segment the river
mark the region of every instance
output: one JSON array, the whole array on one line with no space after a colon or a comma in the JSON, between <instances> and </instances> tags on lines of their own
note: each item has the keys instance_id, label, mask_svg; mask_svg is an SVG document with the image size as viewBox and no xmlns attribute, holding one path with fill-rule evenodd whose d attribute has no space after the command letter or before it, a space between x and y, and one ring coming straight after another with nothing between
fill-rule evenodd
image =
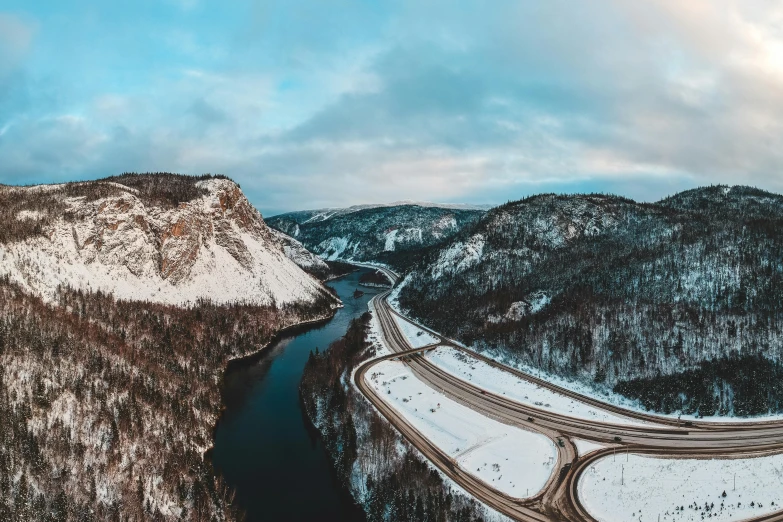
<instances>
[{"instance_id":1,"label":"river","mask_svg":"<svg viewBox=\"0 0 783 522\"><path fill-rule=\"evenodd\" d=\"M311 350L327 348L331 342L343 336L351 320L366 311L368 301L382 290L358 286L358 279L367 268L327 283L337 291L345 306L327 323L302 329L284 337L254 357L231 363L227 369L224 386L225 411L216 428L212 459L215 469L237 493L236 504L247 513L247 522L328 521L360 522L364 520L363 514L350 497L337 483L325 451L308 426L299 402L298 389L304 367ZM356 300L352 294L358 287L365 294Z\"/></svg>"}]
</instances>

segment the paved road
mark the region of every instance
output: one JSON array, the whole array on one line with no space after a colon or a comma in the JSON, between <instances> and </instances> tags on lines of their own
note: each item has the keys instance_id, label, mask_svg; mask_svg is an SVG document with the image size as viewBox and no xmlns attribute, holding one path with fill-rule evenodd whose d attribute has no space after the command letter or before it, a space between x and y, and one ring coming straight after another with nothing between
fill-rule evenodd
<instances>
[{"instance_id":1,"label":"paved road","mask_svg":"<svg viewBox=\"0 0 783 522\"><path fill-rule=\"evenodd\" d=\"M442 471L472 495L494 509L516 520L529 521L553 520L594 521L583 507L578 495L578 482L581 475L592 463L616 451L662 456L699 457L734 456L756 456L783 452L783 421L750 423L725 423L693 422L686 426L678 420L628 410L586 397L488 359L419 324L439 341L427 347L413 349L392 315L397 314L387 303L388 291L375 297L373 302L386 345L393 354L363 363L355 373L355 383L381 413L415 446ZM543 434L553 440L561 438L565 445L554 444L558 451L558 471L569 465L568 472L554 472L543 490L533 498L515 499L495 489L459 467L456 462L426 438L383 400L365 380L365 375L375 364L388 359L402 359L421 380L456 401L500 422ZM423 352L445 345L461 351L488 364L549 389L598 408L649 424L639 425L618 424L576 418L527 405L487 391L444 371L423 356ZM595 441L609 447L578 458L572 438ZM783 512L752 519L759 521L783 521ZM398 276L394 272L384 270L394 282Z\"/></svg>"}]
</instances>

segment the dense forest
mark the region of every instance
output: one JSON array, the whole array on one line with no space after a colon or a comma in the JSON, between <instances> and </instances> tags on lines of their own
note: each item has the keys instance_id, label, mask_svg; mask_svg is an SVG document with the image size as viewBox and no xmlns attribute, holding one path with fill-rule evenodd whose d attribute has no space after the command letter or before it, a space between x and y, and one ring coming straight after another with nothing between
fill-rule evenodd
<instances>
[{"instance_id":1,"label":"dense forest","mask_svg":"<svg viewBox=\"0 0 783 522\"><path fill-rule=\"evenodd\" d=\"M610 387L640 378L651 384L661 377L700 368L703 362L713 361L716 369L722 360L778 360L781 355L781 331L783 319L783 197L747 187L709 187L683 193L654 204L640 204L624 198L602 195L541 195L500 206L440 248L426 253L403 283L398 295L401 306L429 325L474 346L494 351L526 364ZM725 402L716 411L738 413L780 411L780 402L772 399L750 409L730 406L742 386L762 386L747 372L712 389L714 399ZM705 402L680 384L696 374L684 374L660 385L686 395L686 409ZM662 402L646 401L650 407L662 408ZM630 394L630 386L617 388Z\"/></svg>"},{"instance_id":2,"label":"dense forest","mask_svg":"<svg viewBox=\"0 0 783 522\"><path fill-rule=\"evenodd\" d=\"M413 448L408 445L349 382L353 368L374 354L374 348L366 340L370 314L366 312L362 317L352 322L344 337L334 342L327 351L311 353L300 386L300 397L307 416L319 433L330 456L342 485L350 490L367 515L368 522L386 522L392 520L402 522L477 522L486 519L485 509L463 494L453 491Z\"/></svg>"},{"instance_id":3,"label":"dense forest","mask_svg":"<svg viewBox=\"0 0 783 522\"><path fill-rule=\"evenodd\" d=\"M0 279L0 520L28 521L159 520L219 521L239 519L231 504L231 495L203 456L212 443L212 430L222 404L219 388L227 358L248 354L263 347L282 326L331 314L331 298L310 306L260 307L240 305L217 306L203 301L188 309L156 304L118 301L106 294L77 292L61 287L55 303L47 303L24 292L6 279Z\"/></svg>"},{"instance_id":4,"label":"dense forest","mask_svg":"<svg viewBox=\"0 0 783 522\"><path fill-rule=\"evenodd\" d=\"M646 409L667 413L679 412L702 416L725 415L749 416L783 411L783 365L759 355L740 356L733 354L715 360L703 361L696 367L670 375L662 375L619 382L614 388L615 392L637 399Z\"/></svg>"},{"instance_id":5,"label":"dense forest","mask_svg":"<svg viewBox=\"0 0 783 522\"><path fill-rule=\"evenodd\" d=\"M419 259L421 250L441 244L464 228L473 224L484 214L483 210L449 208L409 204L366 208L295 212L267 218L268 225L298 240L314 253L327 259L382 262L398 268L403 269Z\"/></svg>"}]
</instances>

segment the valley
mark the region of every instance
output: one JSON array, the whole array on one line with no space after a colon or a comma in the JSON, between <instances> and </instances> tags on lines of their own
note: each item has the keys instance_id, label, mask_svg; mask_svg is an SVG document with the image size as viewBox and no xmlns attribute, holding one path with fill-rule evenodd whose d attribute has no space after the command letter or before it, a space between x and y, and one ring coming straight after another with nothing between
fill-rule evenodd
<instances>
[{"instance_id":1,"label":"valley","mask_svg":"<svg viewBox=\"0 0 783 522\"><path fill-rule=\"evenodd\" d=\"M96 181L41 187L0 187L3 215L10 223L0 242L0 470L0 516L32 521L53 512L58 519L207 520L345 520L568 521L663 520L783 520L777 495L779 457L783 452L779 350L781 308L775 286L783 265L780 196L743 187L707 187L648 204L605 195L537 196L488 209L408 203L293 213L270 219L271 229L233 181L223 177L164 174L126 174Z\"/></svg>"}]
</instances>

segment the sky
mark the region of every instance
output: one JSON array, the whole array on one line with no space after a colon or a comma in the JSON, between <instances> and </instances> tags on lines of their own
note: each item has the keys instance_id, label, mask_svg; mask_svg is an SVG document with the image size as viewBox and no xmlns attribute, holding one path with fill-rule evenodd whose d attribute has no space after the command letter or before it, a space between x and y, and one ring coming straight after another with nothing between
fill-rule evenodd
<instances>
[{"instance_id":1,"label":"sky","mask_svg":"<svg viewBox=\"0 0 783 522\"><path fill-rule=\"evenodd\" d=\"M292 210L403 200L496 204L542 192L611 192L650 202L684 189L711 184L745 184L783 193L783 3L757 0L540 1L396 0L392 1L308 0L261 1L137 0L133 2L0 0L0 184L29 184L91 179L127 172L223 173L235 179L265 216Z\"/></svg>"}]
</instances>

